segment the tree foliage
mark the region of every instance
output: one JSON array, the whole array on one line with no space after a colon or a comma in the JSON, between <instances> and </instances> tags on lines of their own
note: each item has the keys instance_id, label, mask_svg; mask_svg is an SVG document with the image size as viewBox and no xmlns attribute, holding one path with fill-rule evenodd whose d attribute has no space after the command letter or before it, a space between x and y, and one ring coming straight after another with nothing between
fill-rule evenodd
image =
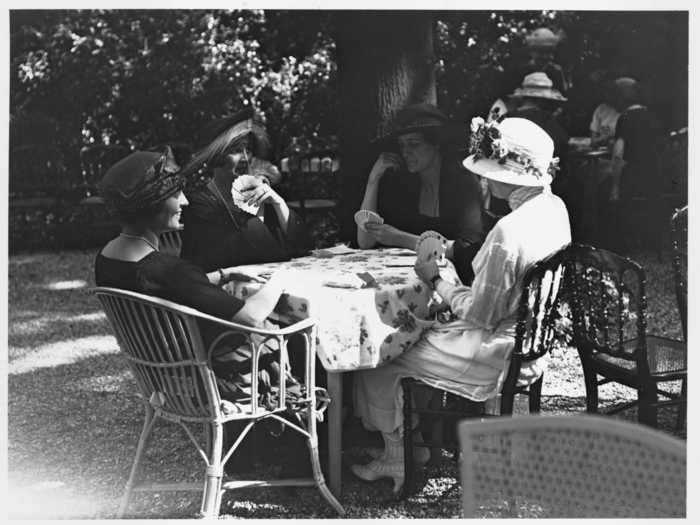
<instances>
[{"instance_id":1,"label":"tree foliage","mask_svg":"<svg viewBox=\"0 0 700 525\"><path fill-rule=\"evenodd\" d=\"M320 148L338 133L335 33L336 22L343 12L324 11L198 10L36 10L11 12L11 151L29 147L58 153L52 162L54 176L74 180L79 172L78 152L83 145L99 143L123 143L139 149L175 142L195 144L199 130L212 119L227 115L250 103L265 115L278 157L294 135ZM494 99L511 88L502 76L523 58L525 33L543 24L568 35L559 50L558 60L574 81L574 90L569 94L573 132L585 132L593 102L589 73L601 67L640 77L650 88L651 100L669 127L687 124L687 13L500 11L454 11L425 14L434 16L438 103L454 118L465 121L475 114L483 114Z\"/></svg>"}]
</instances>

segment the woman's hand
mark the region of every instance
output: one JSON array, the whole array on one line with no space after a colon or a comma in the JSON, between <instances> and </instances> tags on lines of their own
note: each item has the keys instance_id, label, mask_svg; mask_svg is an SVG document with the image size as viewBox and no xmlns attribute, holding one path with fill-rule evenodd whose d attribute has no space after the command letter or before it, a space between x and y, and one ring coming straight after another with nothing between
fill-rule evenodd
<instances>
[{"instance_id":1,"label":"woman's hand","mask_svg":"<svg viewBox=\"0 0 700 525\"><path fill-rule=\"evenodd\" d=\"M417 262L414 266L414 270L417 275L423 282L427 283L432 284L431 279L440 274L439 273L439 268L435 259L427 262Z\"/></svg>"},{"instance_id":2,"label":"woman's hand","mask_svg":"<svg viewBox=\"0 0 700 525\"><path fill-rule=\"evenodd\" d=\"M404 232L388 224L366 223L365 226L366 231L379 243L385 246L390 246L397 247L402 245L401 241Z\"/></svg>"},{"instance_id":3,"label":"woman's hand","mask_svg":"<svg viewBox=\"0 0 700 525\"><path fill-rule=\"evenodd\" d=\"M254 206L258 207L264 203L277 204L282 204L284 201L280 195L265 182L262 182L258 185L241 191L241 194L248 205Z\"/></svg>"},{"instance_id":4,"label":"woman's hand","mask_svg":"<svg viewBox=\"0 0 700 525\"><path fill-rule=\"evenodd\" d=\"M368 183L377 184L388 169L399 169L401 165L401 159L399 155L395 153L384 152L379 155L372 168L368 179Z\"/></svg>"}]
</instances>

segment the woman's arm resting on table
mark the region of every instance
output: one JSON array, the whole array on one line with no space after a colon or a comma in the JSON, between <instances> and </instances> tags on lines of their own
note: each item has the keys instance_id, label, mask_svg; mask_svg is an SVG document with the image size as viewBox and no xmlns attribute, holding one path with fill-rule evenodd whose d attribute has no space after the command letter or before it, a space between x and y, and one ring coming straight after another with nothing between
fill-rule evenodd
<instances>
[{"instance_id":1,"label":"woman's arm resting on table","mask_svg":"<svg viewBox=\"0 0 700 525\"><path fill-rule=\"evenodd\" d=\"M285 288L285 283L287 276L286 272L282 271L278 271L272 275L270 279L258 292L251 296L245 301L245 305L234 315L233 321L252 326L261 324L273 311Z\"/></svg>"},{"instance_id":2,"label":"woman's arm resting on table","mask_svg":"<svg viewBox=\"0 0 700 525\"><path fill-rule=\"evenodd\" d=\"M375 240L375 244L379 244L390 247L397 247L415 250L416 244L419 238L419 236L405 232L387 224L366 223L365 227L367 230L367 234ZM360 230L358 228L358 236Z\"/></svg>"}]
</instances>

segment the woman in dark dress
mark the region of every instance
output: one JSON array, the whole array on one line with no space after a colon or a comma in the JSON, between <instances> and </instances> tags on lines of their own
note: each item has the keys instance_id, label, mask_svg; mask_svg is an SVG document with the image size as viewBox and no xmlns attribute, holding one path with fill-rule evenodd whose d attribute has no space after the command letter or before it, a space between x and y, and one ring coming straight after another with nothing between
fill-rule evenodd
<instances>
[{"instance_id":1,"label":"woman in dark dress","mask_svg":"<svg viewBox=\"0 0 700 525\"><path fill-rule=\"evenodd\" d=\"M215 122L202 133L204 146L182 171L186 176L198 172L209 182L186 190L189 206L185 212L181 256L208 271L221 267L288 260L293 257L307 255L310 243L308 234L301 218L291 210L272 186L280 177L279 172L273 164L266 160L270 147L263 125L251 112L247 111ZM257 214L236 205L232 196L232 184L242 174L253 175L259 182L242 193L248 203L260 208Z\"/></svg>"},{"instance_id":2,"label":"woman in dark dress","mask_svg":"<svg viewBox=\"0 0 700 525\"><path fill-rule=\"evenodd\" d=\"M248 325L263 325L284 291L284 282L293 277L287 272L276 272L259 291L245 301L233 297L218 286L232 276L225 270L219 270L206 274L198 265L158 251L158 236L164 232L179 229L183 208L188 202L182 191L183 181L169 147L163 154L137 151L117 163L108 170L101 183L101 192L108 206L117 216L122 226L121 233L104 247L97 256L95 264L95 279L98 286L120 288L158 297L191 307L210 315ZM249 390L250 349L246 346L237 346L235 340L213 352L213 367L222 396L234 402ZM206 343L213 341L217 334L217 326L207 324L200 326ZM298 383L287 369L285 375L292 392ZM237 361L228 358L234 351L240 358L242 350L247 352L247 360ZM279 381L279 370L269 369L271 385ZM274 354L277 350L269 345L262 350L261 356ZM227 439L237 430L228 426Z\"/></svg>"},{"instance_id":3,"label":"woman in dark dress","mask_svg":"<svg viewBox=\"0 0 700 525\"><path fill-rule=\"evenodd\" d=\"M398 145L399 153L382 152L370 172L361 209L377 212L384 220L384 224L366 224L366 232L358 228L357 241L360 248L366 249L380 245L414 249L420 233L430 230L437 231L448 239L447 256L455 262L461 278L466 284L472 279L471 259L481 245L485 234L482 219L482 207L481 188L477 178L462 167L459 156L450 152L444 139L448 124L447 117L435 106L428 104L419 104L405 107L396 117L393 135Z\"/></svg>"}]
</instances>

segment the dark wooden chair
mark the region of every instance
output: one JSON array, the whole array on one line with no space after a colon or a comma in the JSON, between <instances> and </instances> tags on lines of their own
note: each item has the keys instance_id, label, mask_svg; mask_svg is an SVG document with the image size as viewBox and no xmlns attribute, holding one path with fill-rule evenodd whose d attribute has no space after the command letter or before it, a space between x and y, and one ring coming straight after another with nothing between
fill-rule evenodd
<instances>
[{"instance_id":1,"label":"dark wooden chair","mask_svg":"<svg viewBox=\"0 0 700 525\"><path fill-rule=\"evenodd\" d=\"M310 213L320 211L331 211L336 209L338 205L339 170L340 164L335 151L319 151L308 153L300 157L283 159L282 166L282 171L286 176L286 190L289 197L288 206L294 209L304 218Z\"/></svg>"},{"instance_id":2,"label":"dark wooden chair","mask_svg":"<svg viewBox=\"0 0 700 525\"><path fill-rule=\"evenodd\" d=\"M565 247L546 259L536 264L526 275L523 282L523 291L519 304L514 347L500 396L500 415L512 415L515 397L519 393L528 397L529 412L537 414L540 410L540 402L543 379L542 374L535 381L527 381L520 377L523 366L542 358L551 350L556 334L555 326L559 316L559 307L564 283L569 247ZM413 447L418 446L438 450L446 446L458 451L455 431L457 421L467 417L480 417L486 415L485 402L474 402L452 393L432 387L415 378L406 378L402 380L404 404L404 450L405 479L402 497L406 496L414 490L414 470ZM416 443L411 423L414 413L419 415L430 431L430 438ZM414 395L427 395L429 400L426 408L418 408L413 404Z\"/></svg>"},{"instance_id":3,"label":"dark wooden chair","mask_svg":"<svg viewBox=\"0 0 700 525\"><path fill-rule=\"evenodd\" d=\"M612 407L606 413L615 413L638 404L638 421L653 427L657 427L657 409L671 404L679 405L679 426L684 418L685 402L682 395L659 387L672 381L685 381L687 374L687 352L685 342L646 333L646 274L639 264L612 252L585 245L574 245L571 250L570 285L569 290L574 323L574 341L581 359L585 379L587 412L598 413L598 387L609 382L616 382L638 390L638 400Z\"/></svg>"},{"instance_id":4,"label":"dark wooden chair","mask_svg":"<svg viewBox=\"0 0 700 525\"><path fill-rule=\"evenodd\" d=\"M83 147L80 151L81 174L82 174L81 188L82 192L81 204L89 205L96 204L103 204L103 199L98 195L97 186L105 172L114 164L126 156L129 152L129 147L122 145L107 145L98 144Z\"/></svg>"}]
</instances>

